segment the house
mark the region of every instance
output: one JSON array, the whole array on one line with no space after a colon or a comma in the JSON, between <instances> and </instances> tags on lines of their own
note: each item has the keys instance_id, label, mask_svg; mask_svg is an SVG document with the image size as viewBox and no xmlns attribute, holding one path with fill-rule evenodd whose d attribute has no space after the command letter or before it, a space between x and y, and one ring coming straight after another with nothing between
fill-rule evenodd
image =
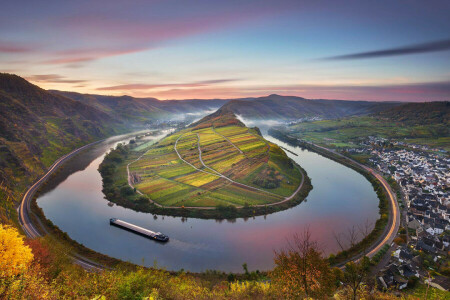
<instances>
[{"instance_id":1,"label":"house","mask_svg":"<svg viewBox=\"0 0 450 300\"><path fill-rule=\"evenodd\" d=\"M444 232L445 228L442 224L436 223L434 226L434 232L437 236L438 235Z\"/></svg>"},{"instance_id":2,"label":"house","mask_svg":"<svg viewBox=\"0 0 450 300\"><path fill-rule=\"evenodd\" d=\"M418 241L416 246L416 250L421 250L427 253L431 254L435 254L437 251L433 246L427 245L423 240L419 240L421 241Z\"/></svg>"},{"instance_id":3,"label":"house","mask_svg":"<svg viewBox=\"0 0 450 300\"><path fill-rule=\"evenodd\" d=\"M396 287L400 290L401 290L407 287L408 282L409 281L400 275L396 274L395 273L393 281Z\"/></svg>"},{"instance_id":4,"label":"house","mask_svg":"<svg viewBox=\"0 0 450 300\"><path fill-rule=\"evenodd\" d=\"M409 278L415 276L419 278L419 274L414 268L411 264L403 264L400 268L399 270L400 274L407 278Z\"/></svg>"},{"instance_id":5,"label":"house","mask_svg":"<svg viewBox=\"0 0 450 300\"><path fill-rule=\"evenodd\" d=\"M425 230L428 234L433 235L435 234L434 228L429 225L430 224L425 224L424 229L425 227Z\"/></svg>"},{"instance_id":6,"label":"house","mask_svg":"<svg viewBox=\"0 0 450 300\"><path fill-rule=\"evenodd\" d=\"M403 269L400 271L397 265L393 264L390 264L389 266L382 270L377 278L377 279L381 286L387 289L392 288L390 287L395 287L400 290L406 288L407 286L408 281L407 279L403 277L402 273L404 273ZM411 269L412 276L416 275L415 274Z\"/></svg>"},{"instance_id":7,"label":"house","mask_svg":"<svg viewBox=\"0 0 450 300\"><path fill-rule=\"evenodd\" d=\"M408 223L408 228L415 230L416 230L421 227L421 223L416 219L413 217L409 217L410 221Z\"/></svg>"},{"instance_id":8,"label":"house","mask_svg":"<svg viewBox=\"0 0 450 300\"><path fill-rule=\"evenodd\" d=\"M399 256L399 258L405 261L409 261L412 260L413 256L407 249L408 248L404 248L400 251Z\"/></svg>"}]
</instances>

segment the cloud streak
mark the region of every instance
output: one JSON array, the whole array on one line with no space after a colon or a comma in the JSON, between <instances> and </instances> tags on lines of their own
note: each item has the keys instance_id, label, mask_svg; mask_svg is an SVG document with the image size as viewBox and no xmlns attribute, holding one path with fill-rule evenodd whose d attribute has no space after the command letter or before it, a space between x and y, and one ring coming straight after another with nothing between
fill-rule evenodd
<instances>
[{"instance_id":1,"label":"cloud streak","mask_svg":"<svg viewBox=\"0 0 450 300\"><path fill-rule=\"evenodd\" d=\"M87 81L83 80L76 80L66 79L66 77L56 74L45 74L41 75L33 75L26 77L26 79L31 81L38 82L57 83L83 83Z\"/></svg>"},{"instance_id":2,"label":"cloud streak","mask_svg":"<svg viewBox=\"0 0 450 300\"><path fill-rule=\"evenodd\" d=\"M18 44L10 42L0 41L0 53L22 53L31 52L35 47L31 45L28 45Z\"/></svg>"},{"instance_id":3,"label":"cloud streak","mask_svg":"<svg viewBox=\"0 0 450 300\"><path fill-rule=\"evenodd\" d=\"M173 83L159 84L128 84L112 86L104 87L97 88L97 90L102 91L126 90L147 90L163 88L188 88L201 87L230 82L238 81L238 79L215 79L217 80L212 80L200 81L188 83L177 83L171 84Z\"/></svg>"},{"instance_id":4,"label":"cloud streak","mask_svg":"<svg viewBox=\"0 0 450 300\"><path fill-rule=\"evenodd\" d=\"M360 59L379 58L383 57L396 56L416 54L450 50L450 39L438 41L424 43L401 47L373 51L356 53L336 56L328 57L322 60L351 60Z\"/></svg>"},{"instance_id":5,"label":"cloud streak","mask_svg":"<svg viewBox=\"0 0 450 300\"><path fill-rule=\"evenodd\" d=\"M148 4L151 8L147 17L129 15L126 11L116 11L110 14L75 13L72 15L51 19L45 25L50 27L61 33L70 35L72 39L63 51L49 52L51 58L41 62L52 65L89 62L104 58L141 52L162 47L168 42L227 28L239 27L243 24L261 19L271 14L288 10L293 4L278 5L274 7L262 3L258 6L242 3L221 4L218 8L206 1L196 3L197 10L190 9L180 14L173 10L170 4L165 5L161 3L158 7L162 10L156 15L154 11L157 7L152 4ZM83 44L82 48L72 46L72 42Z\"/></svg>"}]
</instances>

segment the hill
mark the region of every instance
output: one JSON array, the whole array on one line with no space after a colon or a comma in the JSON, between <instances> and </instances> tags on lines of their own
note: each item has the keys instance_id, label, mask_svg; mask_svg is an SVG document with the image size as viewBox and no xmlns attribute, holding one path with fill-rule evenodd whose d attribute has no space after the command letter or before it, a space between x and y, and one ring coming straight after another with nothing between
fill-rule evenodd
<instances>
[{"instance_id":1,"label":"hill","mask_svg":"<svg viewBox=\"0 0 450 300\"><path fill-rule=\"evenodd\" d=\"M137 98L129 96L110 96L90 94L82 94L78 93L52 90L52 94L61 95L94 107L114 117L124 121L133 123L150 121L155 120L166 120L170 119L183 118L187 115L198 116L204 115L221 107L228 100L168 100L162 101L155 98Z\"/></svg>"},{"instance_id":2,"label":"hill","mask_svg":"<svg viewBox=\"0 0 450 300\"><path fill-rule=\"evenodd\" d=\"M263 97L253 98L223 99L216 99L200 100L196 99L182 100L159 100L155 98L136 98L128 96L109 96L58 91L52 91L52 93L65 96L95 107L105 112L126 120L139 121L146 120L157 117L159 119L169 119L191 114L199 116L203 113L215 111L220 108L225 111L230 111L247 119L272 120L294 120L307 117L320 117L326 119L331 119L356 115L365 115L380 112L401 105L401 103L387 102L354 101L336 100L313 100L292 96L281 96L275 94Z\"/></svg>"},{"instance_id":3,"label":"hill","mask_svg":"<svg viewBox=\"0 0 450 300\"><path fill-rule=\"evenodd\" d=\"M104 192L111 201L141 210L149 209L150 202L155 203L157 207L169 209L184 208L211 208L232 206L237 208L251 206L255 207L287 202L296 197L306 176L304 172L290 160L282 149L266 140L254 129L247 128L230 112L216 112L193 124L188 128L171 134L154 145L143 149L139 145L139 140L125 147L120 147L108 155L100 167L104 184ZM127 170L123 166L129 164L129 177L133 187L138 190L134 193L128 186L128 180L116 172ZM122 191L127 189L131 190L125 198ZM145 195L150 201L143 199L138 193Z\"/></svg>"},{"instance_id":4,"label":"hill","mask_svg":"<svg viewBox=\"0 0 450 300\"><path fill-rule=\"evenodd\" d=\"M301 139L313 142L327 147L344 148L355 148L362 142L367 141L369 136L399 141L409 144L419 144L450 151L450 102L409 103L394 107L384 111L365 116L355 116L333 120L323 120L311 122L303 122L292 125L288 127L289 134Z\"/></svg>"},{"instance_id":5,"label":"hill","mask_svg":"<svg viewBox=\"0 0 450 300\"><path fill-rule=\"evenodd\" d=\"M444 101L442 102L409 103L394 107L384 111L374 114L375 117L379 117L406 123L415 124L441 124L446 126L450 125L450 101Z\"/></svg>"},{"instance_id":6,"label":"hill","mask_svg":"<svg viewBox=\"0 0 450 300\"><path fill-rule=\"evenodd\" d=\"M60 95L55 95L32 84L20 77L15 75L0 73L0 134L0 194L9 193L21 190L48 167L52 164L55 159L79 146L114 133L116 129L123 125L116 121L107 114L92 107Z\"/></svg>"},{"instance_id":7,"label":"hill","mask_svg":"<svg viewBox=\"0 0 450 300\"><path fill-rule=\"evenodd\" d=\"M335 100L309 100L304 98L292 96L282 96L274 94L270 96L250 99L240 99L232 100L227 103L220 109L230 111L247 119L258 119L262 120L266 119L279 120L293 120L308 117L320 117L326 119L331 119L356 115L364 115L378 112L400 105L400 103L386 102L353 101Z\"/></svg>"}]
</instances>

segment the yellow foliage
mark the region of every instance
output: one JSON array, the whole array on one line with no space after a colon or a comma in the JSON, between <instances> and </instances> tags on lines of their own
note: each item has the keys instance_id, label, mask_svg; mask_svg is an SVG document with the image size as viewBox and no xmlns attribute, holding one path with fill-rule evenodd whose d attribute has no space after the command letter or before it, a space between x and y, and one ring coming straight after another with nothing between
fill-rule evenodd
<instances>
[{"instance_id":1,"label":"yellow foliage","mask_svg":"<svg viewBox=\"0 0 450 300\"><path fill-rule=\"evenodd\" d=\"M9 226L5 226L0 223L0 277L8 277L17 275L25 271L33 259L33 255L31 250L28 246L24 245L24 241L16 229Z\"/></svg>"},{"instance_id":2,"label":"yellow foliage","mask_svg":"<svg viewBox=\"0 0 450 300\"><path fill-rule=\"evenodd\" d=\"M242 282L235 282L230 284L230 291L233 293L243 293L247 291L252 288L254 288L259 289L262 293L267 292L271 289L270 283L262 282L253 282L246 281Z\"/></svg>"}]
</instances>

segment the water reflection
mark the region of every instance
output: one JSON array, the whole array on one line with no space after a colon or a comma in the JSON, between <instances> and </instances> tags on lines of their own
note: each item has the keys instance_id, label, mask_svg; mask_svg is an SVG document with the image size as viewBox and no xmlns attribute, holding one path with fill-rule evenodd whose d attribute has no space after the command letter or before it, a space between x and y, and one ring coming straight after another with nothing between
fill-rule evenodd
<instances>
[{"instance_id":1,"label":"water reflection","mask_svg":"<svg viewBox=\"0 0 450 300\"><path fill-rule=\"evenodd\" d=\"M109 207L103 196L101 178L97 170L105 152L118 141L109 140L96 146L70 161L60 172L57 179L48 191L38 199L38 203L43 209L46 216L74 239L88 247L102 253L138 264L152 265L156 259L158 265L173 270L203 271L207 269L217 269L225 271L243 271L241 266L245 261L251 270L267 270L273 267L273 251L285 246L288 238L301 231L305 226L309 226L313 236L321 245L325 254L338 250L331 233L340 229L344 232L350 227L363 224L367 219L373 223L378 217L378 200L370 184L363 176L352 170L310 151L290 146L270 137L266 138L299 155L287 154L307 171L314 187L306 201L295 207L274 214L244 219L218 220L205 220L192 218L160 216L137 212L116 205ZM161 244L133 234L113 226L109 226L110 217L116 217L140 226L169 235L170 241L166 244Z\"/></svg>"}]
</instances>

